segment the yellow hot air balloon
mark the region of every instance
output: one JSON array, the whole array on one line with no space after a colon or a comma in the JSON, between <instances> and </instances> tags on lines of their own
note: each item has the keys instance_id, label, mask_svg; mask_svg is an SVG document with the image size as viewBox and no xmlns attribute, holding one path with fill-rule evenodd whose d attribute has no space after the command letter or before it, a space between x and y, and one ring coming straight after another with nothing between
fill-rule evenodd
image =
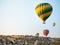
<instances>
[{"instance_id":1,"label":"yellow hot air balloon","mask_svg":"<svg viewBox=\"0 0 60 45\"><path fill-rule=\"evenodd\" d=\"M52 11L52 6L48 3L41 3L37 5L35 9L36 13L37 14L39 18L41 18L44 24L45 24L46 21L49 16L51 15Z\"/></svg>"}]
</instances>

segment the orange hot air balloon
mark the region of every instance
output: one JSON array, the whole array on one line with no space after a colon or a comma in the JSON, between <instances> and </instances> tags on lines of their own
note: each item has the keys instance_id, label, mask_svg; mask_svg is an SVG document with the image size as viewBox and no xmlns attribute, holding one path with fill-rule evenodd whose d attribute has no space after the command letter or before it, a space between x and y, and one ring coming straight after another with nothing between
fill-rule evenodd
<instances>
[{"instance_id":1,"label":"orange hot air balloon","mask_svg":"<svg viewBox=\"0 0 60 45\"><path fill-rule=\"evenodd\" d=\"M43 35L47 36L49 34L49 30L45 29L47 30L43 30Z\"/></svg>"}]
</instances>

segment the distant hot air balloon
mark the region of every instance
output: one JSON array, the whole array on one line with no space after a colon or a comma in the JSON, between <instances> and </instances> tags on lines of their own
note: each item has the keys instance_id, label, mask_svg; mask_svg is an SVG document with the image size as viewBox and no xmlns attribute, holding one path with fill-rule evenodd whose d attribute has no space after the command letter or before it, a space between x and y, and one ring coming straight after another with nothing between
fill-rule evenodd
<instances>
[{"instance_id":1,"label":"distant hot air balloon","mask_svg":"<svg viewBox=\"0 0 60 45\"><path fill-rule=\"evenodd\" d=\"M47 36L49 34L49 30L45 29L47 30L43 30L43 35Z\"/></svg>"},{"instance_id":2,"label":"distant hot air balloon","mask_svg":"<svg viewBox=\"0 0 60 45\"><path fill-rule=\"evenodd\" d=\"M50 15L51 15L52 11L52 6L48 3L43 3L39 4L36 6L35 11L39 18L41 18L44 24L45 24L45 22Z\"/></svg>"},{"instance_id":3,"label":"distant hot air balloon","mask_svg":"<svg viewBox=\"0 0 60 45\"><path fill-rule=\"evenodd\" d=\"M53 25L55 28L56 23L54 21Z\"/></svg>"}]
</instances>

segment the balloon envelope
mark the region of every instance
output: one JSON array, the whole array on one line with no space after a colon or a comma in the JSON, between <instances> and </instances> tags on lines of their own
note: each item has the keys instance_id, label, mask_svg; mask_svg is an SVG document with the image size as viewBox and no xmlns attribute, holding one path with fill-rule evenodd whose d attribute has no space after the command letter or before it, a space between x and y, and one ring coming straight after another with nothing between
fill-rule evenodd
<instances>
[{"instance_id":1,"label":"balloon envelope","mask_svg":"<svg viewBox=\"0 0 60 45\"><path fill-rule=\"evenodd\" d=\"M42 4L38 4L35 9L35 11L38 16L38 17L42 19L43 23L45 23L46 19L51 15L52 11L52 6L48 3L40 3Z\"/></svg>"},{"instance_id":2,"label":"balloon envelope","mask_svg":"<svg viewBox=\"0 0 60 45\"><path fill-rule=\"evenodd\" d=\"M49 30L45 29L47 30L43 30L43 35L47 36L49 34Z\"/></svg>"}]
</instances>

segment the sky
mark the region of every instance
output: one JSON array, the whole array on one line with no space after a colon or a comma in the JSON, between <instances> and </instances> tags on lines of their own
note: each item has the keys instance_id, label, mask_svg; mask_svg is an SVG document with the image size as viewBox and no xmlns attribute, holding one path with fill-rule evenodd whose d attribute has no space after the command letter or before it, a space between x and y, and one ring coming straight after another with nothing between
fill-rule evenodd
<instances>
[{"instance_id":1,"label":"sky","mask_svg":"<svg viewBox=\"0 0 60 45\"><path fill-rule=\"evenodd\" d=\"M60 20L59 22L60 16L60 8L59 3L60 5L60 0L0 0L0 35L36 35L34 34L39 33L41 37L42 35L43 37L43 31L44 29L48 29L49 30L49 34L48 37L60 37ZM35 12L35 8L37 4L39 4L40 3L48 3L52 5L53 9L51 16L46 20L46 24L43 24L41 20L37 15ZM54 21L56 24L56 25L54 28L53 25Z\"/></svg>"}]
</instances>

